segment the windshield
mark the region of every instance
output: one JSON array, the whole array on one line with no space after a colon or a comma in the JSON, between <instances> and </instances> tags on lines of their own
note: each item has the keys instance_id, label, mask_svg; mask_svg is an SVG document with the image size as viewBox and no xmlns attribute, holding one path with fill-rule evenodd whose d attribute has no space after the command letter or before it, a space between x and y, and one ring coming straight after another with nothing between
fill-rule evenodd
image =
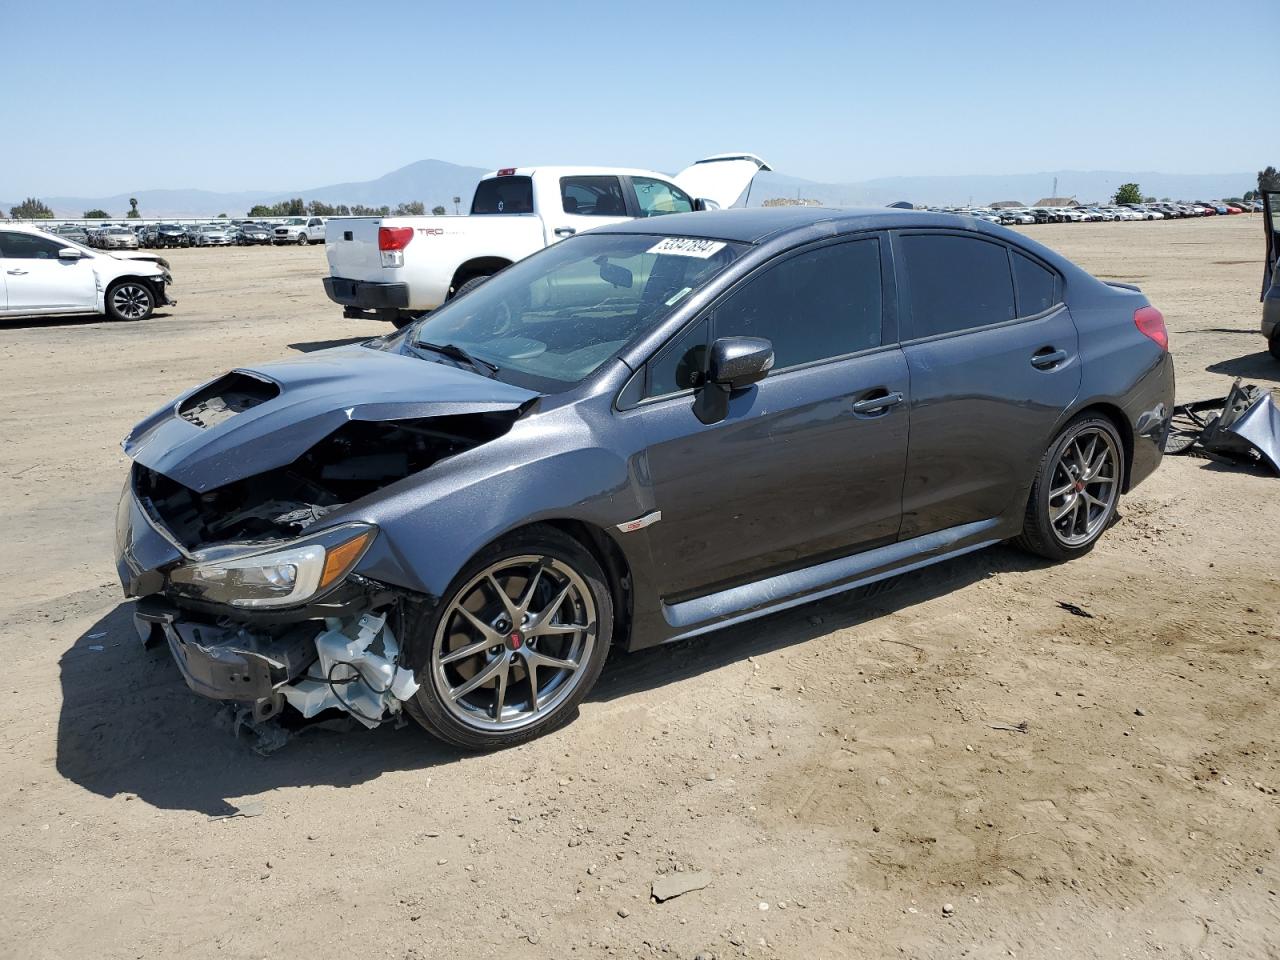
<instances>
[{"instance_id":1,"label":"windshield","mask_svg":"<svg viewBox=\"0 0 1280 960\"><path fill-rule=\"evenodd\" d=\"M420 320L411 335L413 344L454 345L499 368L498 378L553 393L582 381L634 339L659 323L680 303L741 255L747 245L715 240L694 240L647 234L588 234L559 243L510 267L472 291Z\"/></svg>"},{"instance_id":2,"label":"windshield","mask_svg":"<svg viewBox=\"0 0 1280 960\"><path fill-rule=\"evenodd\" d=\"M291 218L284 221L284 225L303 225L305 221L300 218Z\"/></svg>"}]
</instances>

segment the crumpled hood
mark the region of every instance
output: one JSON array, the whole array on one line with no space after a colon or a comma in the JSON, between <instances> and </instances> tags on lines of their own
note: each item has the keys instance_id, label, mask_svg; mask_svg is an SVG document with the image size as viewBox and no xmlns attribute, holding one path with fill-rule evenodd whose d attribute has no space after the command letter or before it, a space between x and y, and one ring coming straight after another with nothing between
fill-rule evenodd
<instances>
[{"instance_id":1,"label":"crumpled hood","mask_svg":"<svg viewBox=\"0 0 1280 960\"><path fill-rule=\"evenodd\" d=\"M535 398L537 393L441 363L355 345L316 352L300 358L242 368L185 394L137 425L122 444L125 453L137 462L201 493L290 463L349 420L385 421L513 410ZM190 404L219 384L232 378L258 386L265 398L241 411L203 418Z\"/></svg>"}]
</instances>

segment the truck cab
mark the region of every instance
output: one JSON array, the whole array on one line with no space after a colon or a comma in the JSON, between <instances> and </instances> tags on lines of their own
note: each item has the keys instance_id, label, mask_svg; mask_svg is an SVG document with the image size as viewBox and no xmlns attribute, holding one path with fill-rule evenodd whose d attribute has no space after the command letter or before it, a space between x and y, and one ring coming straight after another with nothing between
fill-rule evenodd
<instances>
[{"instance_id":1,"label":"truck cab","mask_svg":"<svg viewBox=\"0 0 1280 960\"><path fill-rule=\"evenodd\" d=\"M579 232L636 219L732 206L748 189L755 174L769 165L751 154L723 154L701 160L673 177L641 169L555 166L501 168L480 179L467 216L339 218L330 221L325 236L330 275L323 280L327 296L344 307L345 317L371 317L403 324L475 286L517 260Z\"/></svg>"}]
</instances>

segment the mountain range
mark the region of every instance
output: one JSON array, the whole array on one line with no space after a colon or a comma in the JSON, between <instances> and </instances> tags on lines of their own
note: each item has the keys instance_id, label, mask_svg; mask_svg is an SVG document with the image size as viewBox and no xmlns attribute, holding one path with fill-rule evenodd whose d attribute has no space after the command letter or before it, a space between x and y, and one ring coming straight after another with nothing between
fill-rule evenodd
<instances>
[{"instance_id":1,"label":"mountain range","mask_svg":"<svg viewBox=\"0 0 1280 960\"><path fill-rule=\"evenodd\" d=\"M1146 195L1192 200L1238 196L1256 185L1254 173L1196 174L1169 174L1146 171L1062 171L1036 173L886 177L848 183L824 183L773 172L758 174L746 199L751 207L771 198L803 198L834 206L882 205L901 200L928 205L985 204L1000 200L1016 200L1028 204L1049 196L1072 197L1085 201L1107 200L1121 183L1137 182ZM476 182L488 170L426 158L374 179L286 191L137 190L106 197L42 196L58 217L80 217L86 210L100 208L119 218L128 211L130 197L138 199L140 212L146 217L243 216L254 203L271 203L294 197L334 204L394 205L406 201L422 201L428 209L439 204L453 212L452 197L461 197L464 209L468 205ZM7 211L19 201L0 201L0 210Z\"/></svg>"}]
</instances>

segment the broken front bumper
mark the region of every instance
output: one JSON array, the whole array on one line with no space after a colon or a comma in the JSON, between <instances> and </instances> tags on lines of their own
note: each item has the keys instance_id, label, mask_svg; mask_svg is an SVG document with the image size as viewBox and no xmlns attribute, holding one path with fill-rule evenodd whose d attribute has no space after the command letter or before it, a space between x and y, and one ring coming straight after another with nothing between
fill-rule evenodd
<instances>
[{"instance_id":1,"label":"broken front bumper","mask_svg":"<svg viewBox=\"0 0 1280 960\"><path fill-rule=\"evenodd\" d=\"M186 598L168 593L168 572L189 556L148 511L127 483L117 511L117 568L126 596L138 597L134 620L140 636L148 644L164 639L187 685L201 697L250 705L257 720L277 714L286 701L307 717L332 708L344 709L368 728L399 712L402 701L414 695L418 687L413 671L401 666L400 646L387 620L398 594L357 576L309 605L292 609L248 611Z\"/></svg>"},{"instance_id":2,"label":"broken front bumper","mask_svg":"<svg viewBox=\"0 0 1280 960\"><path fill-rule=\"evenodd\" d=\"M228 626L191 620L179 608L158 598L150 597L140 600L135 611L135 621L144 640L150 640L158 629L163 635L182 676L193 691L210 699L252 702L271 698L280 686L300 677L316 658L314 624L299 624L276 636L256 632L243 625Z\"/></svg>"}]
</instances>

